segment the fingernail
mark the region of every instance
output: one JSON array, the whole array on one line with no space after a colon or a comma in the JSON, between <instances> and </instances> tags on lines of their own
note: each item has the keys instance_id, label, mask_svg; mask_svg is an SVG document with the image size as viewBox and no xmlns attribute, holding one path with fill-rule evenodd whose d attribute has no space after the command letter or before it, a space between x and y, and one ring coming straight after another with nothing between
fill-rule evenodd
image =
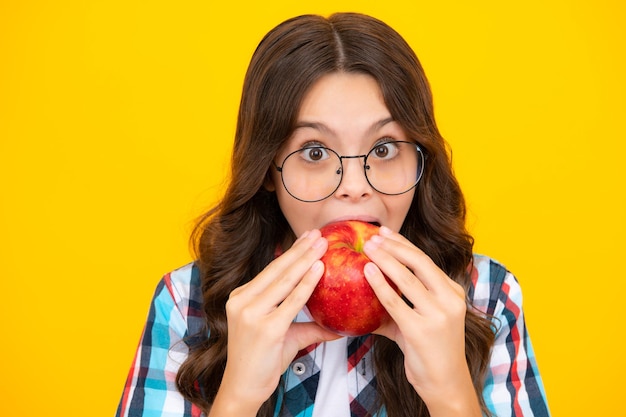
<instances>
[{"instance_id":1,"label":"fingernail","mask_svg":"<svg viewBox=\"0 0 626 417\"><path fill-rule=\"evenodd\" d=\"M366 277L370 277L374 275L376 273L377 267L371 262L370 262L366 264L364 268L364 272Z\"/></svg>"},{"instance_id":2,"label":"fingernail","mask_svg":"<svg viewBox=\"0 0 626 417\"><path fill-rule=\"evenodd\" d=\"M364 243L364 248L366 251L373 250L377 249L382 239L378 236L374 236Z\"/></svg>"},{"instance_id":3,"label":"fingernail","mask_svg":"<svg viewBox=\"0 0 626 417\"><path fill-rule=\"evenodd\" d=\"M319 272L323 267L323 262L319 260L316 260L311 266L311 271L314 272Z\"/></svg>"},{"instance_id":4,"label":"fingernail","mask_svg":"<svg viewBox=\"0 0 626 417\"><path fill-rule=\"evenodd\" d=\"M383 242L384 238L378 235L374 235L370 238L370 242L371 241L377 245L381 244Z\"/></svg>"},{"instance_id":5,"label":"fingernail","mask_svg":"<svg viewBox=\"0 0 626 417\"><path fill-rule=\"evenodd\" d=\"M321 237L314 241L314 242L312 246L315 249L319 249L326 245L326 239Z\"/></svg>"},{"instance_id":6,"label":"fingernail","mask_svg":"<svg viewBox=\"0 0 626 417\"><path fill-rule=\"evenodd\" d=\"M381 226L379 229L379 231L380 235L387 236L391 235L393 232L392 230L385 226Z\"/></svg>"}]
</instances>

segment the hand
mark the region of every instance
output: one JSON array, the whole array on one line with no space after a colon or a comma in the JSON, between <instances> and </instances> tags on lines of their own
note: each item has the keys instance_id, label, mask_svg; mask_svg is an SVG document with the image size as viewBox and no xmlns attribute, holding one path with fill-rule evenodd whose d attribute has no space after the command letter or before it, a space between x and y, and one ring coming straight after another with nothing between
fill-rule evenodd
<instances>
[{"instance_id":1,"label":"hand","mask_svg":"<svg viewBox=\"0 0 626 417\"><path fill-rule=\"evenodd\" d=\"M383 305L393 319L375 331L396 342L405 355L405 369L408 380L425 402L432 416L439 415L449 415L453 408L465 416L481 414L479 404L473 386L465 356L465 318L466 310L465 291L462 286L452 280L423 252L402 236L382 226L378 235L371 238L364 246L365 254L373 261L365 266L365 276ZM393 282L414 307L409 306L384 278L383 273Z\"/></svg>"},{"instance_id":2,"label":"hand","mask_svg":"<svg viewBox=\"0 0 626 417\"><path fill-rule=\"evenodd\" d=\"M285 253L273 261L255 278L232 292L226 306L228 329L228 343L227 362L222 382L211 411L211 415L254 415L263 402L268 399L276 387L282 374L299 350L314 343L335 339L340 336L323 329L315 323L292 323L295 317L305 304L323 273L324 266L320 259L327 249L327 242L317 229L303 234Z\"/></svg>"}]
</instances>

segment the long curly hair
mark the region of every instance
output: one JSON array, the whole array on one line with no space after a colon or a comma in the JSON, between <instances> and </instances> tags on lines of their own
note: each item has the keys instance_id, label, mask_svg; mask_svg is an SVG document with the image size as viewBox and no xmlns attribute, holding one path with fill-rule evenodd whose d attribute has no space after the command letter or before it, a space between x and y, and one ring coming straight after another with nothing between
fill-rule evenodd
<instances>
[{"instance_id":1,"label":"long curly hair","mask_svg":"<svg viewBox=\"0 0 626 417\"><path fill-rule=\"evenodd\" d=\"M368 74L378 82L386 105L395 121L421 146L427 158L424 174L416 190L412 204L400 232L429 255L440 268L469 291L473 241L465 227L465 202L458 183L453 173L447 146L436 125L430 87L415 53L399 34L383 22L362 14L340 13L329 16L303 15L283 22L268 33L259 44L251 60L244 82L232 157L230 182L221 201L200 219L191 238L201 273L204 315L206 320L205 337L191 347L189 355L177 373L177 385L184 397L207 411L216 396L226 364L227 332L225 305L231 291L251 280L274 259L276 247L294 235L279 207L275 194L264 187L271 163L281 146L293 131L302 100L313 84L327 73L339 72ZM378 404L385 407L390 417L429 416L426 406L406 379L403 354L395 343L383 337L375 337L373 362L376 374ZM494 336L489 319L479 314L468 304L466 319L466 356L477 394L484 412L489 413L482 399L482 389ZM260 409L258 416L272 416L276 402L277 391Z\"/></svg>"}]
</instances>

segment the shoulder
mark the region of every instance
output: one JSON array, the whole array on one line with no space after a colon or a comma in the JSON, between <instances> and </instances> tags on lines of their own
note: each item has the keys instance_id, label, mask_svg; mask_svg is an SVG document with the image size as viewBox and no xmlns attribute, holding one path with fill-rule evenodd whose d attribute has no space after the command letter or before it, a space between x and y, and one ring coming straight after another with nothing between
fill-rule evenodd
<instances>
[{"instance_id":1,"label":"shoulder","mask_svg":"<svg viewBox=\"0 0 626 417\"><path fill-rule=\"evenodd\" d=\"M196 264L192 262L168 273L164 275L158 285L154 299L154 307L158 310L164 310L163 314L167 314L170 318L169 323L173 322L171 317L178 316L177 320L184 329L185 336L189 337L202 334L205 326L203 315L203 299L202 295L200 271ZM194 340L191 338L185 341L193 344ZM181 327L181 334L183 330Z\"/></svg>"},{"instance_id":2,"label":"shoulder","mask_svg":"<svg viewBox=\"0 0 626 417\"><path fill-rule=\"evenodd\" d=\"M199 308L202 300L200 272L196 264L193 262L167 273L162 279L160 285L164 287L169 293L176 305L184 309L191 307Z\"/></svg>"},{"instance_id":3,"label":"shoulder","mask_svg":"<svg viewBox=\"0 0 626 417\"><path fill-rule=\"evenodd\" d=\"M470 292L470 297L474 306L483 312L492 315L497 314L504 307L516 310L521 308L522 300L521 288L518 280L503 264L489 257L478 254L474 256L474 262L472 276L472 288Z\"/></svg>"}]
</instances>

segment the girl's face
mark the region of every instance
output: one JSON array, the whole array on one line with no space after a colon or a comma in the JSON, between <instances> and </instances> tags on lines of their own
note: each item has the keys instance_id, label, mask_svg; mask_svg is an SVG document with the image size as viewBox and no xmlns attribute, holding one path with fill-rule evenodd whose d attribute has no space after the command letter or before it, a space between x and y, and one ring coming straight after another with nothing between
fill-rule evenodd
<instances>
[{"instance_id":1,"label":"girl's face","mask_svg":"<svg viewBox=\"0 0 626 417\"><path fill-rule=\"evenodd\" d=\"M375 79L368 75L338 72L324 76L316 82L304 98L299 114L295 131L274 158L275 165L280 167L287 156L306 146L319 146L332 149L339 155L365 155L376 146L387 141L410 141L398 123L394 121L384 103L381 91ZM378 223L398 232L403 223L414 196L414 189L399 195L382 194L373 189L365 177L363 158L343 158L343 175L340 185L328 198L315 202L304 202L293 197L286 189L281 178L281 173L272 167L272 183L269 187L275 190L282 211L297 237L308 230L320 228L329 222L352 219ZM332 154L324 150L306 151L305 160L325 158ZM288 177L291 167L285 163L284 176L288 183L294 176Z\"/></svg>"}]
</instances>

